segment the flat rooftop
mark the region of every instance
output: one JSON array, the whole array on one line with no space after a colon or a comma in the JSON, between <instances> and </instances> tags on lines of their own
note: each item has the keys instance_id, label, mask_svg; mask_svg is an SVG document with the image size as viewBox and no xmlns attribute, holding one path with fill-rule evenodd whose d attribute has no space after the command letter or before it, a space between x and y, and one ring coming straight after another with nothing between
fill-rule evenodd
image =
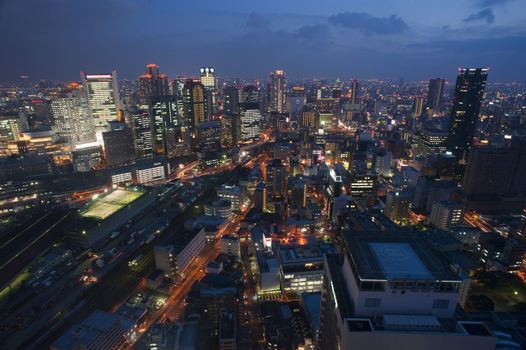
<instances>
[{"instance_id":1,"label":"flat rooftop","mask_svg":"<svg viewBox=\"0 0 526 350\"><path fill-rule=\"evenodd\" d=\"M130 190L118 189L95 199L84 207L81 211L80 216L88 218L93 218L102 221L106 219L127 205L133 202L143 195L144 192L136 190Z\"/></svg>"},{"instance_id":2,"label":"flat rooftop","mask_svg":"<svg viewBox=\"0 0 526 350\"><path fill-rule=\"evenodd\" d=\"M436 280L461 281L452 272L446 259L441 253L434 250L427 242L424 236L417 233L407 232L360 232L356 233L345 232L344 237L351 262L362 280Z\"/></svg>"}]
</instances>

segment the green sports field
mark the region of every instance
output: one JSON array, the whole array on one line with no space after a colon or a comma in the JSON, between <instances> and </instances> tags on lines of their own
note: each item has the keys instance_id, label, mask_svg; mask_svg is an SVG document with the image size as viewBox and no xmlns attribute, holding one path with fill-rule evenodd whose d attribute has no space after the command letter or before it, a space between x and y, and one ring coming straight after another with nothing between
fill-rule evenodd
<instances>
[{"instance_id":1,"label":"green sports field","mask_svg":"<svg viewBox=\"0 0 526 350\"><path fill-rule=\"evenodd\" d=\"M145 192L126 190L118 189L96 199L91 202L81 210L81 216L94 218L98 220L104 220L125 206L131 203L143 195Z\"/></svg>"}]
</instances>

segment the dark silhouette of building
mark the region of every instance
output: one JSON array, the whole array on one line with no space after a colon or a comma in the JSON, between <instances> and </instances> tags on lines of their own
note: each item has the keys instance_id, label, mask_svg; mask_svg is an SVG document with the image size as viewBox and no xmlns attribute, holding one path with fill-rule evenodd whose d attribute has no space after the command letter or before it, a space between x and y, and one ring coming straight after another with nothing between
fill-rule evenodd
<instances>
[{"instance_id":1,"label":"dark silhouette of building","mask_svg":"<svg viewBox=\"0 0 526 350\"><path fill-rule=\"evenodd\" d=\"M139 90L139 99L142 104L148 104L151 97L157 97L169 95L169 84L167 75L163 74L159 72L159 66L156 64L149 64L145 67L147 67L148 71L140 76L139 76L138 80Z\"/></svg>"},{"instance_id":2,"label":"dark silhouette of building","mask_svg":"<svg viewBox=\"0 0 526 350\"><path fill-rule=\"evenodd\" d=\"M430 79L429 82L427 98L426 103L426 109L429 111L435 112L440 108L443 93L443 89L445 80L440 78L436 78L434 79Z\"/></svg>"}]
</instances>

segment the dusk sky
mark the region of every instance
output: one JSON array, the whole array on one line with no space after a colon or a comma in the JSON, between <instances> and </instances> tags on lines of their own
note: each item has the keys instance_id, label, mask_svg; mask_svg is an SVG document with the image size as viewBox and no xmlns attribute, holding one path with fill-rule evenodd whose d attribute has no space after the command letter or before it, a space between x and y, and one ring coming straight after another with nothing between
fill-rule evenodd
<instances>
[{"instance_id":1,"label":"dusk sky","mask_svg":"<svg viewBox=\"0 0 526 350\"><path fill-rule=\"evenodd\" d=\"M172 78L178 75L196 75L200 66L215 66L218 75L246 79L266 78L271 70L283 67L291 78L342 78L427 79L436 75L452 79L458 66L490 66L490 81L526 81L526 0L371 0L361 1L339 0L318 1L302 0L229 1L94 0L0 0L0 28L2 35L2 53L0 57L0 80L15 80L20 74L29 74L31 79L78 80L80 70L99 72L117 70L120 78L134 78L144 71L147 63L156 63Z\"/></svg>"}]
</instances>

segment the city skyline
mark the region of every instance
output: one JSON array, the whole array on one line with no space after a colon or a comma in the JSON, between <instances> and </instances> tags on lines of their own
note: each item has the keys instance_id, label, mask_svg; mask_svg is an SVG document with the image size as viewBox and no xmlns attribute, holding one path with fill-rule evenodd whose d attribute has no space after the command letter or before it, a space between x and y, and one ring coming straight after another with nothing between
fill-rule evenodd
<instances>
[{"instance_id":1,"label":"city skyline","mask_svg":"<svg viewBox=\"0 0 526 350\"><path fill-rule=\"evenodd\" d=\"M12 34L5 37L7 47L12 48L10 55L2 55L0 75L6 80L14 80L25 73L36 80L75 80L80 69L92 72L118 70L121 78L134 79L143 72L144 62L154 62L160 65L168 76L193 75L202 66L215 66L219 75L247 79L261 79L277 68L288 72L289 80L311 77L326 78L393 79L424 80L438 75L453 80L455 67L485 66L491 68L490 81L525 81L526 72L520 65L523 56L526 26L520 15L525 9L525 3L517 0L442 2L435 1L412 5L408 2L379 4L378 0L359 5L334 0L319 8L319 4L312 2L292 2L284 4L247 5L236 1L225 4L175 4L159 1L94 1L90 3L53 1L45 4L29 0L17 2L8 0L0 2L0 30ZM20 27L17 18L25 18L25 25Z\"/></svg>"}]
</instances>

